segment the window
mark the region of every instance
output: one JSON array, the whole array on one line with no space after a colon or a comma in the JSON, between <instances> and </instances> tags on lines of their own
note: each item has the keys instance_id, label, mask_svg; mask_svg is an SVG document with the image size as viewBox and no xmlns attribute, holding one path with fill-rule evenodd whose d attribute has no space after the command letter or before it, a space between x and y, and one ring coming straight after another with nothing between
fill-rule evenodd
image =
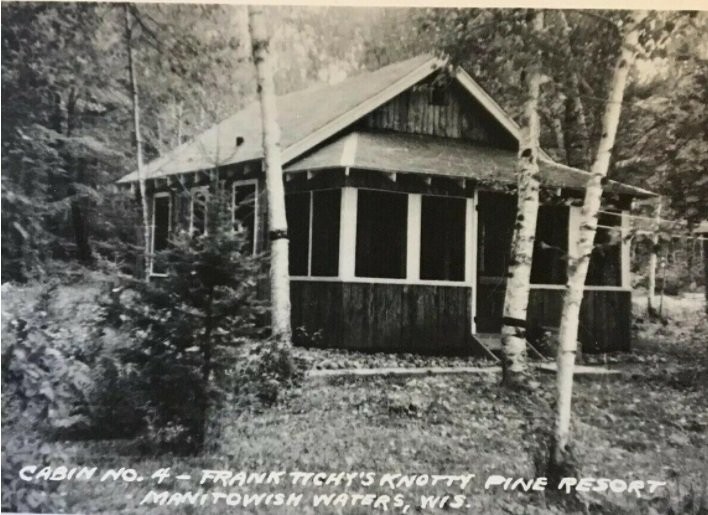
<instances>
[{"instance_id":1,"label":"window","mask_svg":"<svg viewBox=\"0 0 708 515\"><path fill-rule=\"evenodd\" d=\"M152 253L156 254L164 250L168 247L169 239L171 228L171 197L169 193L158 193L153 196L153 212ZM166 273L166 269L165 264L161 262L159 256L153 256L151 263L151 274L162 274Z\"/></svg>"},{"instance_id":2,"label":"window","mask_svg":"<svg viewBox=\"0 0 708 515\"><path fill-rule=\"evenodd\" d=\"M569 208L565 206L547 206L539 207L531 275L531 284L564 284L566 280L566 272L567 266Z\"/></svg>"},{"instance_id":3,"label":"window","mask_svg":"<svg viewBox=\"0 0 708 515\"><path fill-rule=\"evenodd\" d=\"M446 106L448 103L448 88L446 83L435 83L430 86L429 104L437 106Z\"/></svg>"},{"instance_id":4,"label":"window","mask_svg":"<svg viewBox=\"0 0 708 515\"><path fill-rule=\"evenodd\" d=\"M339 242L341 190L312 191L311 242L311 255L310 259L311 267L310 275L328 277L338 275L339 255Z\"/></svg>"},{"instance_id":5,"label":"window","mask_svg":"<svg viewBox=\"0 0 708 515\"><path fill-rule=\"evenodd\" d=\"M190 209L190 233L193 235L200 235L207 232L207 215L208 191L207 187L200 187L192 190L191 194Z\"/></svg>"},{"instance_id":6,"label":"window","mask_svg":"<svg viewBox=\"0 0 708 515\"><path fill-rule=\"evenodd\" d=\"M585 285L602 286L621 286L621 218L618 214L600 213L598 220L598 226L590 261ZM605 227L617 227L617 229L609 229Z\"/></svg>"},{"instance_id":7,"label":"window","mask_svg":"<svg viewBox=\"0 0 708 515\"><path fill-rule=\"evenodd\" d=\"M341 190L323 190L310 192L294 193L286 195L286 212L288 224L289 242L289 261L290 275L301 276L333 277L338 275Z\"/></svg>"},{"instance_id":8,"label":"window","mask_svg":"<svg viewBox=\"0 0 708 515\"><path fill-rule=\"evenodd\" d=\"M355 276L361 277L398 278L406 278L407 211L408 197L404 194L365 190L358 190Z\"/></svg>"},{"instance_id":9,"label":"window","mask_svg":"<svg viewBox=\"0 0 708 515\"><path fill-rule=\"evenodd\" d=\"M286 195L286 214L288 227L289 243L289 271L290 275L299 276L308 276L309 234L310 212L310 192L303 193L293 193Z\"/></svg>"},{"instance_id":10,"label":"window","mask_svg":"<svg viewBox=\"0 0 708 515\"><path fill-rule=\"evenodd\" d=\"M464 280L465 250L465 221L466 199L431 196L423 196L421 206L420 279L459 281Z\"/></svg>"},{"instance_id":11,"label":"window","mask_svg":"<svg viewBox=\"0 0 708 515\"><path fill-rule=\"evenodd\" d=\"M238 181L233 183L233 200L232 198L234 229L238 232L246 232L246 251L250 253L256 253L258 198L257 180L250 181Z\"/></svg>"}]
</instances>

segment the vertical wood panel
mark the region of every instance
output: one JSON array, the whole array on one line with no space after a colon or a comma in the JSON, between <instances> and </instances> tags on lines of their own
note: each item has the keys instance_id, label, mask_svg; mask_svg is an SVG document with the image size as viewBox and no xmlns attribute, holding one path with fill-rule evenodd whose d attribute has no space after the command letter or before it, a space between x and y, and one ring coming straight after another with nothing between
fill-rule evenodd
<instances>
[{"instance_id":1,"label":"vertical wood panel","mask_svg":"<svg viewBox=\"0 0 708 515\"><path fill-rule=\"evenodd\" d=\"M457 354L477 351L468 341L470 288L460 287L307 281L291 281L291 294L293 327L304 326L311 334L321 329L324 337L322 345L371 352L412 352L428 354Z\"/></svg>"}]
</instances>

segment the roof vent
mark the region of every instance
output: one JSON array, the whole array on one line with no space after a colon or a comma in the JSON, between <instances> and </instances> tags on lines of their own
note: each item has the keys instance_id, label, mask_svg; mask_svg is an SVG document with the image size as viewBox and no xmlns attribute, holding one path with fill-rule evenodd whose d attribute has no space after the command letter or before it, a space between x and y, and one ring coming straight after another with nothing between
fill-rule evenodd
<instances>
[{"instance_id":1,"label":"roof vent","mask_svg":"<svg viewBox=\"0 0 708 515\"><path fill-rule=\"evenodd\" d=\"M240 136L237 136L236 139L236 146L239 147L244 143L244 138Z\"/></svg>"}]
</instances>

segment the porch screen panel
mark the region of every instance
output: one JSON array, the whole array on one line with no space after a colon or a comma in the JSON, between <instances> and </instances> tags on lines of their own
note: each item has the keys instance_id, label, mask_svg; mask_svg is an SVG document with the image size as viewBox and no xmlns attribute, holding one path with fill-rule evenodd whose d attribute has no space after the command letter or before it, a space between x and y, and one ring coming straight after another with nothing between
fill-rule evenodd
<instances>
[{"instance_id":1,"label":"porch screen panel","mask_svg":"<svg viewBox=\"0 0 708 515\"><path fill-rule=\"evenodd\" d=\"M312 232L311 265L310 276L330 276L338 276L340 216L341 190L312 191Z\"/></svg>"},{"instance_id":2,"label":"porch screen panel","mask_svg":"<svg viewBox=\"0 0 708 515\"><path fill-rule=\"evenodd\" d=\"M154 231L153 234L153 253L157 254L161 251L167 249L168 245L171 224L170 222L171 208L169 196L156 196L153 200ZM152 269L152 273L161 274L167 271L164 263L160 256L155 256L153 260Z\"/></svg>"},{"instance_id":3,"label":"porch screen panel","mask_svg":"<svg viewBox=\"0 0 708 515\"><path fill-rule=\"evenodd\" d=\"M617 229L609 229L602 227L598 227L595 238L586 280L586 285L601 286L621 286L621 218L618 214L599 213L598 225L608 227L617 227Z\"/></svg>"},{"instance_id":4,"label":"porch screen panel","mask_svg":"<svg viewBox=\"0 0 708 515\"><path fill-rule=\"evenodd\" d=\"M465 222L466 200L459 198L451 198L432 196L423 196L421 207L421 248L420 279L459 281L464 280L465 240Z\"/></svg>"},{"instance_id":5,"label":"porch screen panel","mask_svg":"<svg viewBox=\"0 0 708 515\"><path fill-rule=\"evenodd\" d=\"M478 275L486 277L505 278L507 273L516 211L516 196L507 194L486 192L480 194L478 211L479 219L478 250Z\"/></svg>"},{"instance_id":6,"label":"porch screen panel","mask_svg":"<svg viewBox=\"0 0 708 515\"><path fill-rule=\"evenodd\" d=\"M235 184L233 193L234 211L234 223L236 231L244 231L246 236L246 242L244 250L248 253L253 253L254 249L256 229L256 203L257 187L255 183L248 183L246 184Z\"/></svg>"},{"instance_id":7,"label":"porch screen panel","mask_svg":"<svg viewBox=\"0 0 708 515\"><path fill-rule=\"evenodd\" d=\"M309 231L310 207L310 195L308 191L304 193L292 193L286 195L286 214L288 227L289 243L289 275L304 276L308 275Z\"/></svg>"},{"instance_id":8,"label":"porch screen panel","mask_svg":"<svg viewBox=\"0 0 708 515\"><path fill-rule=\"evenodd\" d=\"M359 277L386 278L406 278L407 212L408 197L404 194L365 190L358 190L356 252L355 275Z\"/></svg>"},{"instance_id":9,"label":"porch screen panel","mask_svg":"<svg viewBox=\"0 0 708 515\"><path fill-rule=\"evenodd\" d=\"M567 206L548 206L540 206L538 216L531 275L531 283L536 284L564 284L566 279L568 244L568 232L569 210Z\"/></svg>"}]
</instances>

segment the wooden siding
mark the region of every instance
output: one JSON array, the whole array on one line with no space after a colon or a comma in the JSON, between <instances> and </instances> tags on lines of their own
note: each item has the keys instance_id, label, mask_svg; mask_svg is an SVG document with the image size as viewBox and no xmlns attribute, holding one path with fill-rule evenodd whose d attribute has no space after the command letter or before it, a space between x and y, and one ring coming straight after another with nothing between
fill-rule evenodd
<instances>
[{"instance_id":1,"label":"wooden siding","mask_svg":"<svg viewBox=\"0 0 708 515\"><path fill-rule=\"evenodd\" d=\"M629 351L631 344L631 292L618 290L585 290L580 315L579 337L584 352L591 353L618 351ZM530 293L528 318L531 328L540 326L559 327L564 289L549 289L533 288ZM501 317L504 295L504 285L480 284L478 288L476 323L478 332L499 332L501 327Z\"/></svg>"},{"instance_id":2,"label":"wooden siding","mask_svg":"<svg viewBox=\"0 0 708 515\"><path fill-rule=\"evenodd\" d=\"M431 81L426 80L397 96L365 117L361 126L365 128L420 134L468 140L493 146L515 150L518 145L515 139L474 99L456 83L446 84L446 102L442 105L431 103Z\"/></svg>"},{"instance_id":3,"label":"wooden siding","mask_svg":"<svg viewBox=\"0 0 708 515\"><path fill-rule=\"evenodd\" d=\"M322 335L321 346L336 347L367 352L410 352L424 354L470 354L478 351L469 339L470 318L469 311L471 289L467 287L335 282L291 280L292 328L304 327L310 335L320 330Z\"/></svg>"}]
</instances>

